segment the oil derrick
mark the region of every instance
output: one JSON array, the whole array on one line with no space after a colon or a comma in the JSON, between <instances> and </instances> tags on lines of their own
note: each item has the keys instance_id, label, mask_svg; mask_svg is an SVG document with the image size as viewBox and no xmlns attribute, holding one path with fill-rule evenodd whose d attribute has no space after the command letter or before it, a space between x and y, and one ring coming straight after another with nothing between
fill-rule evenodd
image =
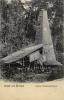
<instances>
[{"instance_id":1,"label":"oil derrick","mask_svg":"<svg viewBox=\"0 0 64 100\"><path fill-rule=\"evenodd\" d=\"M36 28L36 35L35 40L36 44L38 44L42 43L42 23L40 23L44 20L42 18L43 14L43 10L41 10L39 14L38 20Z\"/></svg>"}]
</instances>

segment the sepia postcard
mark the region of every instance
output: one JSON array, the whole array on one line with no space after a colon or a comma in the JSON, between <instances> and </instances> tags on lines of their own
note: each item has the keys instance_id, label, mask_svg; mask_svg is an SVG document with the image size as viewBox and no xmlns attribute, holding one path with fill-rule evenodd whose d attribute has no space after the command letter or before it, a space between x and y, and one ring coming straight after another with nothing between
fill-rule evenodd
<instances>
[{"instance_id":1,"label":"sepia postcard","mask_svg":"<svg viewBox=\"0 0 64 100\"><path fill-rule=\"evenodd\" d=\"M64 1L62 0L0 0L0 99L3 100L64 100Z\"/></svg>"}]
</instances>

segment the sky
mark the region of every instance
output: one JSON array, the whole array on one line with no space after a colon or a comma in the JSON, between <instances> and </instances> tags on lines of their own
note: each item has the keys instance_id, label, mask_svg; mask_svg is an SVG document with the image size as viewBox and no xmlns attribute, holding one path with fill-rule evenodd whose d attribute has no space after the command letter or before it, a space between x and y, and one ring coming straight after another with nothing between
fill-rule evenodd
<instances>
[{"instance_id":1,"label":"sky","mask_svg":"<svg viewBox=\"0 0 64 100\"><path fill-rule=\"evenodd\" d=\"M24 6L25 9L29 9L29 6L28 5L24 5ZM30 0L20 0L24 3L27 1L32 1ZM10 1L12 0L5 0L9 2L8 3L12 2Z\"/></svg>"},{"instance_id":2,"label":"sky","mask_svg":"<svg viewBox=\"0 0 64 100\"><path fill-rule=\"evenodd\" d=\"M26 1L32 1L30 0L21 0L24 4L25 2ZM12 0L7 0L9 2Z\"/></svg>"}]
</instances>

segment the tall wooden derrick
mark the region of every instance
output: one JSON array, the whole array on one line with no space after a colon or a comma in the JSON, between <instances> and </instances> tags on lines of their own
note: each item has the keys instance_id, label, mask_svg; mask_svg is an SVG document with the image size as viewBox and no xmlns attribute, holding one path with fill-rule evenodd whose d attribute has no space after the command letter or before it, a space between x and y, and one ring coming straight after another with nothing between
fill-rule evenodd
<instances>
[{"instance_id":1,"label":"tall wooden derrick","mask_svg":"<svg viewBox=\"0 0 64 100\"><path fill-rule=\"evenodd\" d=\"M39 13L38 22L37 21L36 31L36 35L35 40L36 44L42 43L41 39L42 41L42 22L41 24L42 20L43 13L42 9Z\"/></svg>"}]
</instances>

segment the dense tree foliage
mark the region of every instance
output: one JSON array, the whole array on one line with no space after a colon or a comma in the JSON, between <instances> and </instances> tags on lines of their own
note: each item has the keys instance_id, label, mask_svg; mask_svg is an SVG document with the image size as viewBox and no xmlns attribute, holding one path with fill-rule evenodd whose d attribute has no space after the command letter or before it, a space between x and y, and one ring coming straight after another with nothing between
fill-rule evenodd
<instances>
[{"instance_id":1,"label":"dense tree foliage","mask_svg":"<svg viewBox=\"0 0 64 100\"><path fill-rule=\"evenodd\" d=\"M26 46L31 43L34 42L37 29L36 31L36 29L39 13L42 8L47 9L48 13L49 23L50 21L50 26L52 33L54 44L60 52L61 50L62 52L63 48L60 49L59 47L61 46L62 48L62 41L59 42L58 40L60 39L61 41L62 33L63 17L63 0L32 0L31 4L30 4L31 6L28 10L24 8L24 6L22 2L20 1L22 0L12 0L11 3L9 3L4 0L0 0L1 6L1 17L2 15L1 20L2 21L1 24L2 30L0 34L0 39L4 45L4 47L2 51L3 56L5 56L13 52L18 50L23 47Z\"/></svg>"}]
</instances>

